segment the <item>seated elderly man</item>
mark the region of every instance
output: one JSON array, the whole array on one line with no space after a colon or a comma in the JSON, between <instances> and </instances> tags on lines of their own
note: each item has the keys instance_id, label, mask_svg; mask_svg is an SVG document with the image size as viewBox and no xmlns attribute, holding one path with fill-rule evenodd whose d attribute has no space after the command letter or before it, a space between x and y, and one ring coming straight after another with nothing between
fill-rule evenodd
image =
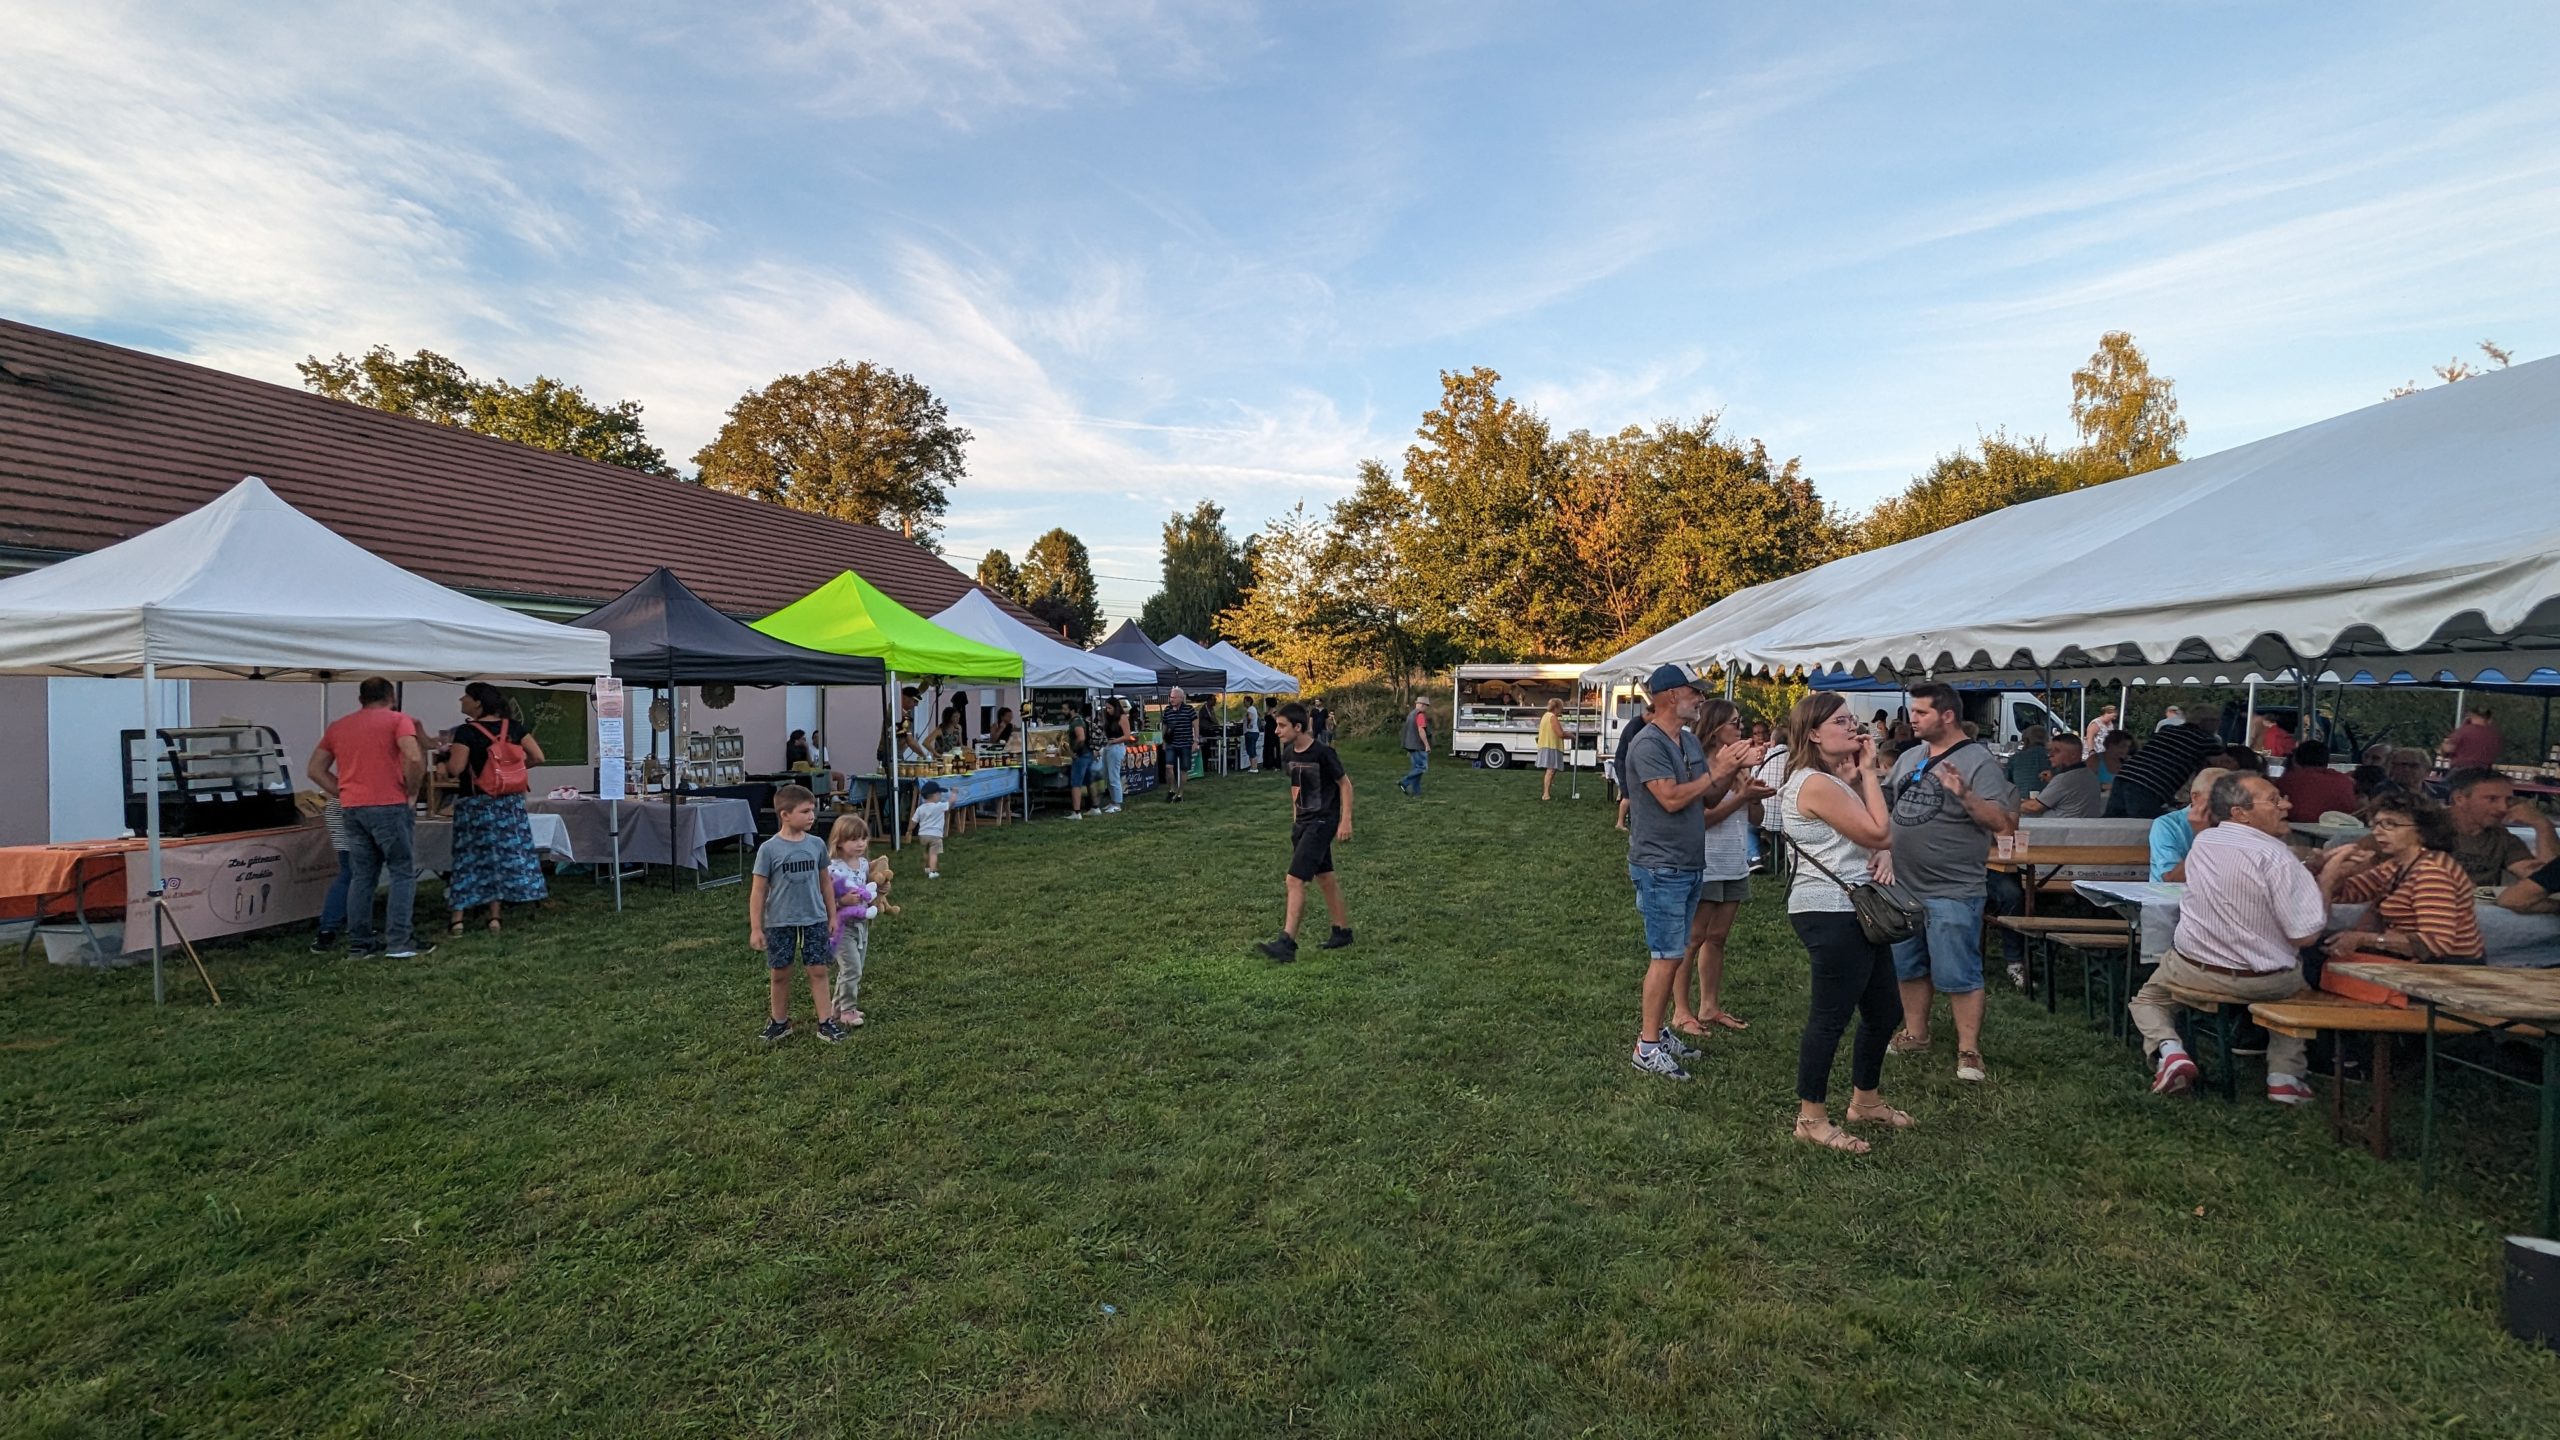
<instances>
[{"instance_id":1,"label":"seated elderly man","mask_svg":"<svg viewBox=\"0 0 2560 1440\"><path fill-rule=\"evenodd\" d=\"M2425 751L2412 747L2401 747L2391 751L2384 768L2387 782L2412 794L2423 795L2427 793L2431 762Z\"/></svg>"},{"instance_id":2,"label":"seated elderly man","mask_svg":"<svg viewBox=\"0 0 2560 1440\"><path fill-rule=\"evenodd\" d=\"M2029 815L2051 815L2061 818L2097 818L2102 815L2104 799L2095 772L2083 763L2080 737L2066 734L2054 737L2047 746L2051 764L2039 779L2031 779L2032 796L2022 803L2022 813Z\"/></svg>"},{"instance_id":3,"label":"seated elderly man","mask_svg":"<svg viewBox=\"0 0 2560 1440\"><path fill-rule=\"evenodd\" d=\"M2205 704L2195 707L2182 724L2158 730L2121 768L2109 792L2105 812L2108 817L2152 819L2172 810L2198 771L2219 763L2226 746L2219 733L2221 710L2219 705Z\"/></svg>"},{"instance_id":4,"label":"seated elderly man","mask_svg":"<svg viewBox=\"0 0 2560 1440\"><path fill-rule=\"evenodd\" d=\"M2187 808L2162 815L2153 821L2149 834L2149 880L2176 884L2185 880L2184 865L2197 836L2214 824L2209 808L2209 798L2214 784L2234 772L2212 767L2197 774L2190 784Z\"/></svg>"},{"instance_id":5,"label":"seated elderly man","mask_svg":"<svg viewBox=\"0 0 2560 1440\"><path fill-rule=\"evenodd\" d=\"M2157 1056L2153 1092L2172 1095L2192 1088L2199 1074L2174 1025L2172 987L2242 1004L2289 999L2304 989L2299 951L2319 939L2328 916L2319 884L2286 844L2288 802L2262 774L2235 774L2215 781L2207 805L2214 824L2197 838L2186 859L2186 887L2171 949L2128 1007L2133 1022ZM2280 1104L2302 1104L2314 1098L2306 1079L2306 1041L2270 1033L2267 1051L2267 1099Z\"/></svg>"},{"instance_id":6,"label":"seated elderly man","mask_svg":"<svg viewBox=\"0 0 2560 1440\"><path fill-rule=\"evenodd\" d=\"M2560 858L2560 836L2555 836L2551 820L2532 804L2516 809L2513 782L2491 768L2475 767L2455 770L2446 781L2449 797L2445 812L2454 833L2450 851L2476 887L2502 887L2541 863ZM2517 820L2535 830L2537 842L2530 848L2507 828Z\"/></svg>"},{"instance_id":7,"label":"seated elderly man","mask_svg":"<svg viewBox=\"0 0 2560 1440\"><path fill-rule=\"evenodd\" d=\"M2332 811L2354 813L2359 803L2352 777L2329 767L2330 756L2326 745L2316 739L2302 741L2283 775L2276 778L2277 787L2285 794L2294 815L2312 821Z\"/></svg>"},{"instance_id":8,"label":"seated elderly man","mask_svg":"<svg viewBox=\"0 0 2560 1440\"><path fill-rule=\"evenodd\" d=\"M2028 725L2021 733L2021 747L2007 760L2006 773L2012 787L2019 795L2033 792L2053 763L2050 754L2053 738L2044 725Z\"/></svg>"}]
</instances>

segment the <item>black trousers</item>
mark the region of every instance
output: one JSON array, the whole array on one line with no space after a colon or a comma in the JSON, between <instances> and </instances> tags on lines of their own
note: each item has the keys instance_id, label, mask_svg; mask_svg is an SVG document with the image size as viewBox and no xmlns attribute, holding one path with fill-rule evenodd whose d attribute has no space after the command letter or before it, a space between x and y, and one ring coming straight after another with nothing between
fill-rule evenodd
<instances>
[{"instance_id":1,"label":"black trousers","mask_svg":"<svg viewBox=\"0 0 2560 1440\"><path fill-rule=\"evenodd\" d=\"M1879 1088L1888 1042L1903 1022L1903 1007L1888 947L1869 941L1853 913L1841 912L1792 912L1791 921L1810 958L1811 986L1810 1009L1799 1047L1798 1099L1819 1104L1825 1102L1837 1048L1853 1013L1860 1019L1852 1052L1852 1086L1869 1091Z\"/></svg>"},{"instance_id":2,"label":"black trousers","mask_svg":"<svg viewBox=\"0 0 2560 1440\"><path fill-rule=\"evenodd\" d=\"M2173 807L2168 799L2141 785L2119 776L2110 789L2104 812L2106 818L2154 819Z\"/></svg>"}]
</instances>

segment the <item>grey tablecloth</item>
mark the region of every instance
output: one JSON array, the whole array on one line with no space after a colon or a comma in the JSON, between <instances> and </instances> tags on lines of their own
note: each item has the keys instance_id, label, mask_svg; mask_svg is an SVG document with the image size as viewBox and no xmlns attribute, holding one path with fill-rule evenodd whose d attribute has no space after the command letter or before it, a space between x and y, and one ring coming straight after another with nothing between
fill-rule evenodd
<instances>
[{"instance_id":1,"label":"grey tablecloth","mask_svg":"<svg viewBox=\"0 0 2560 1440\"><path fill-rule=\"evenodd\" d=\"M684 869L707 869L707 844L723 838L742 837L752 839L758 833L753 808L743 800L727 798L688 798L674 808L681 819L677 843L670 849L670 807L664 796L620 802L621 858L627 864L669 864L671 853ZM609 864L615 858L611 804L584 796L577 799L533 799L527 803L532 812L557 816L567 827L571 857L582 864Z\"/></svg>"},{"instance_id":2,"label":"grey tablecloth","mask_svg":"<svg viewBox=\"0 0 2560 1440\"><path fill-rule=\"evenodd\" d=\"M2145 963L2154 963L2173 943L2184 886L2146 882L2092 881L2083 881L2074 887L2083 898L2132 919L2140 935L2140 953ZM2479 902L2476 907L2489 965L2506 968L2560 968L2560 915L2524 915L2504 910L2493 903ZM2369 907L2357 904L2331 907L2330 930L2352 928Z\"/></svg>"}]
</instances>

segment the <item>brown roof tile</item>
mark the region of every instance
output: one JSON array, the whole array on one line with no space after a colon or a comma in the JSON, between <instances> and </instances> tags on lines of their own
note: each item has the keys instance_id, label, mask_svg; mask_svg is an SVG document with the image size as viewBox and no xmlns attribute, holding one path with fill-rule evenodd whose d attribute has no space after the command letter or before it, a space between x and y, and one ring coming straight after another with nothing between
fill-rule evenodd
<instances>
[{"instance_id":1,"label":"brown roof tile","mask_svg":"<svg viewBox=\"0 0 2560 1440\"><path fill-rule=\"evenodd\" d=\"M772 612L849 568L912 609L930 616L974 587L971 579L932 553L881 527L853 524L391 414L154 355L0 319L0 547L33 552L91 552L202 506L250 473L326 526L387 560L454 588L589 608L617 595L664 563L713 606L746 619ZM483 510L516 519L484 522Z\"/></svg>"}]
</instances>

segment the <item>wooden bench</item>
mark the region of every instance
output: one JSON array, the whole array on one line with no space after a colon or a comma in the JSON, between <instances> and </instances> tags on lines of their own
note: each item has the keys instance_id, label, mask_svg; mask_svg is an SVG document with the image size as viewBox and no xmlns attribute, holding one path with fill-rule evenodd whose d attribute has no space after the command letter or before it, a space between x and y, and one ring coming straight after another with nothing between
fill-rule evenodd
<instances>
[{"instance_id":1,"label":"wooden bench","mask_svg":"<svg viewBox=\"0 0 2560 1440\"><path fill-rule=\"evenodd\" d=\"M2360 1033L2372 1035L2372 1090L2367 1115L2361 1123L2350 1123L2344 1106L2344 1042L2333 1046L2331 1114L2333 1133L2341 1142L2361 1138L2377 1158L2390 1158L2391 1045L2391 1037L2426 1033L2427 1021L2424 1011L2361 1001L2310 990L2290 1000L2251 1004L2251 1017L2272 1033L2309 1040L2323 1033L2341 1034ZM2476 1031L2486 1027L2453 1014L2438 1014L2439 1030ZM2539 1038L2540 1030L2517 1025L2513 1032Z\"/></svg>"},{"instance_id":2,"label":"wooden bench","mask_svg":"<svg viewBox=\"0 0 2560 1440\"><path fill-rule=\"evenodd\" d=\"M2074 918L2023 915L1993 917L1991 923L1994 928L2019 935L2025 940L2030 989L2040 986L2049 1014L2056 1009L2056 1001L2051 948L2058 943L2065 948L2086 949L2075 942L2081 939L2113 939L2129 943L2130 927L2126 920L2109 917Z\"/></svg>"}]
</instances>

